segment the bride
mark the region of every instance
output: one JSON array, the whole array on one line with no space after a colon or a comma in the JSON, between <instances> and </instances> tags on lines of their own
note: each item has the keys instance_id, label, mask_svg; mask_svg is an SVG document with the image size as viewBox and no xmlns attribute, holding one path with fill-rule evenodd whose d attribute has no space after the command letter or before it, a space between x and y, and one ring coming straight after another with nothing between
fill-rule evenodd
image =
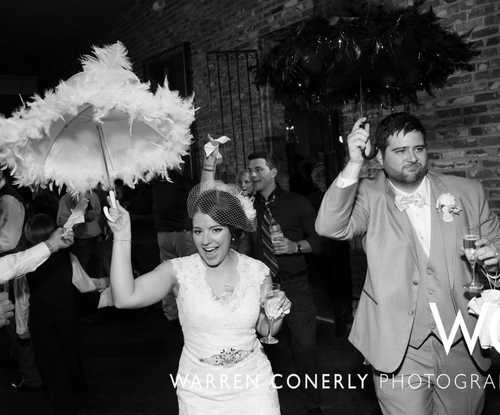
<instances>
[{"instance_id":1,"label":"bride","mask_svg":"<svg viewBox=\"0 0 500 415\"><path fill-rule=\"evenodd\" d=\"M188 202L188 211L193 223L193 237L198 253L164 262L152 271L134 280L131 264L131 242L130 219L127 211L119 205L110 211L115 222L108 222L113 234L113 251L111 267L111 285L115 306L121 308L140 308L159 302L170 290L175 294L184 338L184 344L176 380L180 415L235 415L280 415L279 403L270 364L256 335L268 335L269 322L261 307L267 289L270 285L269 269L261 262L232 250L230 244L244 232L255 230L255 212L250 201L223 184L210 183L209 188L197 186L192 190ZM278 306L275 310L277 318L272 326L272 334L279 330L283 317L290 312L291 303L282 291L278 291Z\"/></svg>"}]
</instances>

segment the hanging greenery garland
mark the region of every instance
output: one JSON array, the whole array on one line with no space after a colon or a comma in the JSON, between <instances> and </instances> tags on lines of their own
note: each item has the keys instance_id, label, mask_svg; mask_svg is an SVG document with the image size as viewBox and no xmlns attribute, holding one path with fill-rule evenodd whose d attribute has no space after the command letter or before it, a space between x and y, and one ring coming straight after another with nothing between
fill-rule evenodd
<instances>
[{"instance_id":1,"label":"hanging greenery garland","mask_svg":"<svg viewBox=\"0 0 500 415\"><path fill-rule=\"evenodd\" d=\"M417 102L417 91L426 91L432 95L432 89L443 87L450 75L458 70L472 70L470 60L479 54L465 39L469 34L461 36L442 27L432 8L425 12L420 12L419 8L425 1L421 0L409 7L389 10L383 6L365 3L356 17L341 20L331 25L326 19L315 17L298 26L294 33L268 52L257 69L256 80L257 85L271 84L277 101L291 108L325 110L349 100L396 104Z\"/></svg>"}]
</instances>

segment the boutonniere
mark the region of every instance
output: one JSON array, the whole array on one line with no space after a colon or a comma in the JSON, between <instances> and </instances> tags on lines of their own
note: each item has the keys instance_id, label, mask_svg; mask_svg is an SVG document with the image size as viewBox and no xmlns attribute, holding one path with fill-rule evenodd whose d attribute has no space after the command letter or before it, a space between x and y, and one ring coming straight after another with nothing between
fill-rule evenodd
<instances>
[{"instance_id":1,"label":"boutonniere","mask_svg":"<svg viewBox=\"0 0 500 415\"><path fill-rule=\"evenodd\" d=\"M455 215L459 215L463 210L459 207L455 196L449 193L444 193L439 196L436 202L436 208L439 213L442 213L442 218L444 222L452 222L454 218L452 217Z\"/></svg>"}]
</instances>

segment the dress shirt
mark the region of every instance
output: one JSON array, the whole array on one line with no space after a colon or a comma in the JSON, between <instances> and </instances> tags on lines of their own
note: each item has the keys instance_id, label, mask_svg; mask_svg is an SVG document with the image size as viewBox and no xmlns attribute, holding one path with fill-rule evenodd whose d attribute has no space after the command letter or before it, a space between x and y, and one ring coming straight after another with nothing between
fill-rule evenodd
<instances>
[{"instance_id":1,"label":"dress shirt","mask_svg":"<svg viewBox=\"0 0 500 415\"><path fill-rule=\"evenodd\" d=\"M309 242L313 253L320 253L322 250L322 238L314 231L314 225L316 214L310 202L304 197L298 194L286 191L277 186L273 193L268 197L267 202L272 215L279 224L285 237L294 242L305 240ZM296 253L296 254L276 255L279 269L278 276L282 279L288 279L307 274L307 264L304 255ZM263 254L260 231L260 224L263 219L266 202L263 197L258 194L255 199L254 203L257 213L258 226L257 231L251 233L253 253L252 253L255 258L262 260Z\"/></svg>"},{"instance_id":2,"label":"dress shirt","mask_svg":"<svg viewBox=\"0 0 500 415\"><path fill-rule=\"evenodd\" d=\"M42 242L26 250L4 256L0 258L0 283L4 283L19 276L33 271L49 258L50 254L50 251L46 244Z\"/></svg>"},{"instance_id":3,"label":"dress shirt","mask_svg":"<svg viewBox=\"0 0 500 415\"><path fill-rule=\"evenodd\" d=\"M430 184L428 179L426 176L419 186L414 192L410 193L405 192L399 189L389 180L389 182L396 195L408 196L414 193L420 193L424 200L424 205L421 207L417 207L416 205L412 205L405 210L409 220L426 255L429 256L431 239L431 209ZM349 186L357 182L359 178L345 177L345 172L341 172L335 182L337 187L344 188Z\"/></svg>"},{"instance_id":4,"label":"dress shirt","mask_svg":"<svg viewBox=\"0 0 500 415\"><path fill-rule=\"evenodd\" d=\"M0 197L0 253L10 251L16 248L22 235L25 214L25 210L23 204L18 199L11 195L7 194Z\"/></svg>"},{"instance_id":5,"label":"dress shirt","mask_svg":"<svg viewBox=\"0 0 500 415\"><path fill-rule=\"evenodd\" d=\"M431 239L431 219L430 186L429 180L426 176L419 186L415 191L410 193L404 192L396 187L393 183L389 181L396 195L408 196L412 194L419 193L422 197L424 201L423 206L419 207L414 204L410 205L405 211L423 249L427 256L429 256Z\"/></svg>"}]
</instances>

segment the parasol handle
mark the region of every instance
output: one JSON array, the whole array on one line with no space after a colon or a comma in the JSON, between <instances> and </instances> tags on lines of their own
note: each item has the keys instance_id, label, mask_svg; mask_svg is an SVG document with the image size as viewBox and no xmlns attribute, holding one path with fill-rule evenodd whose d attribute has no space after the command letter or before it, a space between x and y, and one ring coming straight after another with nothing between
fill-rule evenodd
<instances>
[{"instance_id":1,"label":"parasol handle","mask_svg":"<svg viewBox=\"0 0 500 415\"><path fill-rule=\"evenodd\" d=\"M116 201L115 192L112 190L110 190L109 193L109 197L111 208L112 208L116 209L117 205L116 206ZM110 213L109 215L109 210L107 206L106 205L103 209L104 214L107 219L111 222L115 222L115 218L111 217Z\"/></svg>"}]
</instances>

